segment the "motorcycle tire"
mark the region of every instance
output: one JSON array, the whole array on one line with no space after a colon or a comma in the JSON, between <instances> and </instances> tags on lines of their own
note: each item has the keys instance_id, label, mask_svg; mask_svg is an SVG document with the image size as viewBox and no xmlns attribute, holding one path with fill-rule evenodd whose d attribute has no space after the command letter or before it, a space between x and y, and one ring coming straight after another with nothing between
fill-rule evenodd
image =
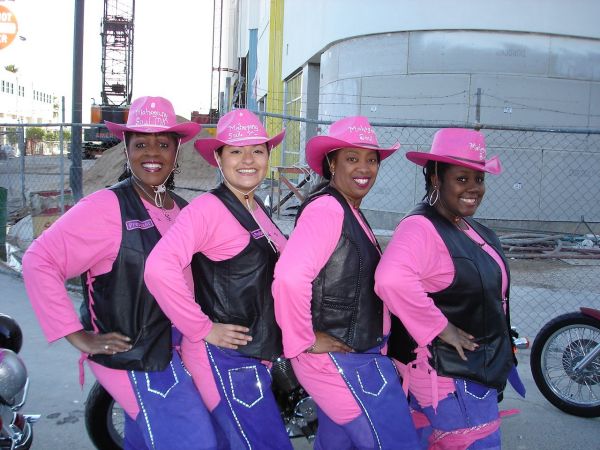
<instances>
[{"instance_id":1,"label":"motorcycle tire","mask_svg":"<svg viewBox=\"0 0 600 450\"><path fill-rule=\"evenodd\" d=\"M600 417L600 355L592 361L583 369L576 372L573 370L576 364L600 343L600 321L579 312L574 312L562 315L555 318L542 327L535 339L531 349L530 360L532 373L535 383L542 394L548 401L561 410L569 414L582 417Z\"/></svg>"},{"instance_id":2,"label":"motorcycle tire","mask_svg":"<svg viewBox=\"0 0 600 450\"><path fill-rule=\"evenodd\" d=\"M88 434L93 444L100 450L121 450L123 447L123 438L124 412L107 391L97 381L89 392L86 402L85 409L85 423Z\"/></svg>"}]
</instances>

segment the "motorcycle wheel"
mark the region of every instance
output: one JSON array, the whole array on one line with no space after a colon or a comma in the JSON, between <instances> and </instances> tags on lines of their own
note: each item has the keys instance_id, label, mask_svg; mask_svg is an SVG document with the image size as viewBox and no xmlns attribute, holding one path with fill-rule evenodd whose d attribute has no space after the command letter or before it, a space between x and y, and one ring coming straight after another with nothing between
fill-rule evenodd
<instances>
[{"instance_id":1,"label":"motorcycle wheel","mask_svg":"<svg viewBox=\"0 0 600 450\"><path fill-rule=\"evenodd\" d=\"M575 371L575 365L600 344L600 321L579 312L575 312L558 316L546 324L537 335L532 346L530 358L532 374L535 382L542 395L551 403L564 412L581 417L600 417L600 355L590 362L585 368Z\"/></svg>"},{"instance_id":2,"label":"motorcycle wheel","mask_svg":"<svg viewBox=\"0 0 600 450\"><path fill-rule=\"evenodd\" d=\"M107 391L97 382L96 382L89 392L86 402L85 409L85 422L87 431L91 441L99 450L121 450L123 447L124 423L124 412Z\"/></svg>"}]
</instances>

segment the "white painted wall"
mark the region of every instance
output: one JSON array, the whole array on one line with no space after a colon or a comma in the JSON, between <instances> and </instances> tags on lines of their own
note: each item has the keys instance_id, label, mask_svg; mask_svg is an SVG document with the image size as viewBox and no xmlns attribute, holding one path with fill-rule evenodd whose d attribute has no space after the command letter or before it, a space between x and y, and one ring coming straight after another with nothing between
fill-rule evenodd
<instances>
[{"instance_id":1,"label":"white painted wall","mask_svg":"<svg viewBox=\"0 0 600 450\"><path fill-rule=\"evenodd\" d=\"M495 125L581 127L600 128L599 104L600 86L600 40L533 34L481 31L421 31L390 33L352 38L332 44L320 57L320 118L334 120L345 115L363 114L382 122L404 121L475 122L476 89L482 89L481 122Z\"/></svg>"},{"instance_id":2,"label":"white painted wall","mask_svg":"<svg viewBox=\"0 0 600 450\"><path fill-rule=\"evenodd\" d=\"M54 98L56 98L55 92L44 85L43 80L34 80L29 76L21 71L16 74L6 71L4 67L0 67L0 82L8 83L12 83L13 87L13 93L2 92L0 88L0 123L55 123L60 120L53 117L54 110ZM50 103L43 101L34 99L33 94L34 90L39 91L51 96L53 99ZM24 96L18 96L18 85L25 88ZM55 100L60 104L60 99Z\"/></svg>"},{"instance_id":3,"label":"white painted wall","mask_svg":"<svg viewBox=\"0 0 600 450\"><path fill-rule=\"evenodd\" d=\"M367 2L360 0L285 0L284 26L283 78L287 77L309 60L316 57L332 43L351 37L388 32L426 30L485 30L508 31L594 38L600 38L600 2L596 0L462 0L458 1L444 0L417 1L413 0L372 0Z\"/></svg>"},{"instance_id":4,"label":"white painted wall","mask_svg":"<svg viewBox=\"0 0 600 450\"><path fill-rule=\"evenodd\" d=\"M258 14L258 19L257 26L258 32L257 55L257 75L256 82L257 100L259 100L267 94L268 83L269 63L269 37L270 29L269 25L270 11L270 0L258 0L260 3Z\"/></svg>"},{"instance_id":5,"label":"white painted wall","mask_svg":"<svg viewBox=\"0 0 600 450\"><path fill-rule=\"evenodd\" d=\"M240 22L239 32L238 57L243 57L247 55L249 48L249 29L258 29L259 25L260 16L261 0L239 0Z\"/></svg>"},{"instance_id":6,"label":"white painted wall","mask_svg":"<svg viewBox=\"0 0 600 450\"><path fill-rule=\"evenodd\" d=\"M284 21L283 79L313 63L319 67L319 86L307 86L303 96L311 96L318 89L319 119L332 121L348 115L366 115L372 122L430 124L433 128L416 129L378 128L381 143L388 146L399 140L404 148L382 165L378 182L363 203L364 208L380 212L379 217L407 212L423 195L423 177L418 168L406 161L402 154L409 149L427 149L437 123L471 124L476 121L477 91L481 89L480 123L499 126L600 129L600 2L595 0L495 0L429 1L383 0L364 2L357 0L286 0ZM491 153L500 155L506 171L501 177L489 177L489 195L477 215L485 218L542 221L577 222L584 213L587 220L600 222L600 206L597 201L600 191L600 136L592 135L579 138L534 134L517 137L511 132L487 132Z\"/></svg>"},{"instance_id":7,"label":"white painted wall","mask_svg":"<svg viewBox=\"0 0 600 450\"><path fill-rule=\"evenodd\" d=\"M444 123L471 124L476 121L477 88L481 89L480 123L501 126L600 129L600 40L540 34L485 31L423 31L388 33L351 38L333 43L320 57L319 118L325 120L335 120L348 115L366 115L372 122L429 124ZM593 135L565 141L561 136L524 135L516 140L513 132L491 132L487 143L504 163L505 173L500 177L489 177L489 195L477 215L486 218L520 220L577 222L583 214L588 221L600 222L600 208L597 199L600 194L600 136ZM422 176L418 168L407 162L400 151L383 164L378 181L363 204L366 209L402 213L407 212L423 195ZM432 127L401 136L402 129L381 129L380 139L383 145L390 145L396 140L400 140L405 150L416 149L415 136L421 136L417 146L425 150L431 141Z\"/></svg>"},{"instance_id":8,"label":"white painted wall","mask_svg":"<svg viewBox=\"0 0 600 450\"><path fill-rule=\"evenodd\" d=\"M223 1L222 20L222 28L223 32L221 50L221 67L224 69L237 69L238 45L239 40L238 35L239 26L238 17L238 0ZM225 76L229 76L227 73Z\"/></svg>"}]
</instances>

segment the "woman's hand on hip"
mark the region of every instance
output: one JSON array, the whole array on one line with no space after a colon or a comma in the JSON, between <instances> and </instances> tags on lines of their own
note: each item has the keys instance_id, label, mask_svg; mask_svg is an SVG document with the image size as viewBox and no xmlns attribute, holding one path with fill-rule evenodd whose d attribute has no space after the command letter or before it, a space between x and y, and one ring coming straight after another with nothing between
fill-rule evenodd
<instances>
[{"instance_id":1,"label":"woman's hand on hip","mask_svg":"<svg viewBox=\"0 0 600 450\"><path fill-rule=\"evenodd\" d=\"M465 348L467 350L474 351L479 345L473 342L474 336L471 335L449 322L444 329L438 336L441 340L454 347L464 361L468 361L464 352Z\"/></svg>"},{"instance_id":2,"label":"woman's hand on hip","mask_svg":"<svg viewBox=\"0 0 600 450\"><path fill-rule=\"evenodd\" d=\"M71 344L82 352L87 353L91 355L102 354L112 355L117 353L129 351L132 346L130 343L131 339L128 337L116 332L102 334L98 334L84 330L80 330L66 336L66 338Z\"/></svg>"},{"instance_id":3,"label":"woman's hand on hip","mask_svg":"<svg viewBox=\"0 0 600 450\"><path fill-rule=\"evenodd\" d=\"M220 347L232 349L236 350L239 346L243 346L252 340L252 336L247 334L250 330L246 327L237 325L229 324L213 323L212 329L205 338L205 341Z\"/></svg>"},{"instance_id":4,"label":"woman's hand on hip","mask_svg":"<svg viewBox=\"0 0 600 450\"><path fill-rule=\"evenodd\" d=\"M326 333L320 331L316 331L315 334L316 338L315 342L311 347L306 350L307 353L317 353L340 352L344 353L353 352L352 348L347 345L343 342L333 337Z\"/></svg>"}]
</instances>

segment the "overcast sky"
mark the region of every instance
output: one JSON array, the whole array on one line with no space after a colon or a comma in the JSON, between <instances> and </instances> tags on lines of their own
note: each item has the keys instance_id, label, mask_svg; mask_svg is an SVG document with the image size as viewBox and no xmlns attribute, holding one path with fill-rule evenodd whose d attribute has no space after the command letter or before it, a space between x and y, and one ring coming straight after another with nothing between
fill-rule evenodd
<instances>
[{"instance_id":1,"label":"overcast sky","mask_svg":"<svg viewBox=\"0 0 600 450\"><path fill-rule=\"evenodd\" d=\"M210 106L211 51L212 37L212 0L138 0L136 4L134 34L134 67L133 98L144 95L161 95L172 101L178 114L188 118L192 110L207 112ZM0 4L12 9L18 20L19 32L26 40L17 39L8 47L0 51L0 65L16 64L22 75L35 80L36 84L52 90L58 96L65 95L70 108L72 70L73 26L75 0L0 0ZM101 79L101 46L100 35L104 0L86 0L85 4L83 90L83 121L87 123L90 119L91 97L100 103ZM70 121L70 109L66 113Z\"/></svg>"}]
</instances>

